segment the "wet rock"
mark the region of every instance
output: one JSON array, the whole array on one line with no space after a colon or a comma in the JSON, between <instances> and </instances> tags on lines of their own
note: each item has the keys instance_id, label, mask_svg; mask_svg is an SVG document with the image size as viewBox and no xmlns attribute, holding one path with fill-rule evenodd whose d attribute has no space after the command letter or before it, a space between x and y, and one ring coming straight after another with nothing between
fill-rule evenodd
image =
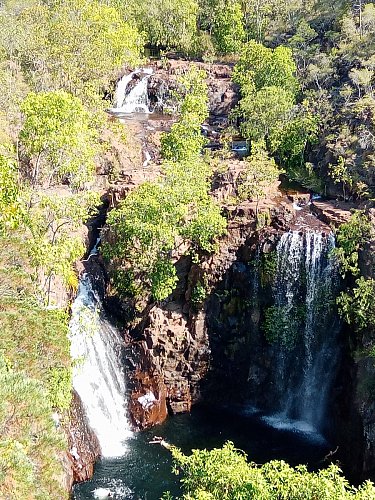
<instances>
[{"instance_id":1,"label":"wet rock","mask_svg":"<svg viewBox=\"0 0 375 500\"><path fill-rule=\"evenodd\" d=\"M152 104L156 111L161 112L170 112L176 108L176 103L173 94L178 88L178 77L186 73L192 64L188 61L170 60L166 64L159 62L153 63L154 74L148 79L148 91ZM211 115L220 116L227 116L233 107L238 103L239 97L239 87L231 81L232 65L196 63L197 68L206 71L209 97L209 107Z\"/></svg>"},{"instance_id":2,"label":"wet rock","mask_svg":"<svg viewBox=\"0 0 375 500\"><path fill-rule=\"evenodd\" d=\"M95 463L101 453L100 446L96 436L88 424L82 404L78 395L74 390L72 403L70 411L69 425L67 430L69 450L66 455L67 459L70 463L73 471L72 478L73 482L80 482L88 480L92 477Z\"/></svg>"}]
</instances>

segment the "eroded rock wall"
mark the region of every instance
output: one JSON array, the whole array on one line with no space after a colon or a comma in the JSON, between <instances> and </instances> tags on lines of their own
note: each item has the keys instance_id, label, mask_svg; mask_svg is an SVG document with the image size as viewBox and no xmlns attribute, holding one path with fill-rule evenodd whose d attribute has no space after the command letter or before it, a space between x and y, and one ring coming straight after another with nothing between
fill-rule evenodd
<instances>
[{"instance_id":1,"label":"eroded rock wall","mask_svg":"<svg viewBox=\"0 0 375 500\"><path fill-rule=\"evenodd\" d=\"M66 454L67 460L71 467L72 473L71 479L72 481L71 487L73 483L85 481L92 477L95 463L101 453L100 446L96 436L88 424L82 404L78 395L74 390L71 408L69 414L69 421L67 430L69 450Z\"/></svg>"},{"instance_id":2,"label":"eroded rock wall","mask_svg":"<svg viewBox=\"0 0 375 500\"><path fill-rule=\"evenodd\" d=\"M221 365L214 338L216 334L212 329L212 319L215 315L214 298L221 283L227 290L232 288L231 275L242 259L247 262L252 258L261 234L264 241L271 245L275 240L273 235L282 228L286 228L295 215L290 201L285 198L280 200L280 194L277 190L274 197L263 201L258 208L269 214L270 224L265 230L258 232L256 228L256 203L247 202L235 209L228 206L229 227L227 236L221 240L218 254L207 256L202 256L199 262L192 262L191 258L186 256L176 256L176 265L180 281L176 291L166 303L150 305L126 333L130 400L130 412L133 423L138 427L145 428L161 421L166 415L165 408L171 413L179 413L189 411L192 405L202 399L204 390L204 399L215 397L215 392L220 393L221 401L228 381L239 381L234 368L237 364L223 345L222 358L226 360L226 365ZM227 314L231 327L227 333L231 335L244 361L247 354L247 347L235 319L237 311ZM203 284L208 298L201 305L194 301L194 290L197 284ZM151 393L154 400L143 408L139 399ZM246 365L243 379L246 381L248 373L248 362L237 365L241 371ZM224 370L222 381L216 377ZM216 381L212 384L205 382L213 378ZM239 394L232 391L234 398Z\"/></svg>"}]
</instances>

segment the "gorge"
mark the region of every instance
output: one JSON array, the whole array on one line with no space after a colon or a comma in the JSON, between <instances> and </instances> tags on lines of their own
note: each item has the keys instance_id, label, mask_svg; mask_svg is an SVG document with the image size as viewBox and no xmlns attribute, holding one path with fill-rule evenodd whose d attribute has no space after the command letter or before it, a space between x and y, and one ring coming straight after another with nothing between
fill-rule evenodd
<instances>
[{"instance_id":1,"label":"gorge","mask_svg":"<svg viewBox=\"0 0 375 500\"><path fill-rule=\"evenodd\" d=\"M373 500L375 496L375 383L375 5L372 1L284 0L245 1L233 0L64 0L0 1L0 396L0 498L7 500L88 500L94 498L186 500Z\"/></svg>"},{"instance_id":2,"label":"gorge","mask_svg":"<svg viewBox=\"0 0 375 500\"><path fill-rule=\"evenodd\" d=\"M106 459L107 451L102 447L103 460L99 462L93 480L74 489L74 498L86 499L99 488L107 488L118 498L158 498L167 489L178 495L180 491L170 474L171 461L167 453L148 443L156 432L188 452L194 447L221 446L226 439L233 440L255 460L262 462L276 457L287 458L292 464L307 463L313 468L320 467L326 455L340 448L340 435L334 429L335 394L340 386L339 374L346 345L338 338L342 329L335 303L342 286L334 250L335 240L332 228L315 215L321 203L304 201L301 209L295 202L295 196L276 190L265 201L271 220L264 228L257 229L255 204L246 203L237 210L217 256L196 264L182 254L176 256L179 284L170 298L161 305L148 307L131 327L125 328L126 347L120 357L125 367L126 390L123 385L123 367L113 365L109 374L102 370L103 360L97 359L98 379L115 378L109 385L120 387L128 402L127 414L133 428L150 429L137 436L126 435L129 425L126 420L112 427L110 436L102 437L113 446L123 443L115 459ZM125 98L122 108L129 109L127 99L137 95L137 102L147 102L145 82L152 72L145 72ZM193 288L204 282L207 292L201 303L192 303ZM117 406L93 397L89 403L112 410ZM177 414L192 410L189 417L175 416L162 425L168 413ZM215 186L218 192L228 188L227 181L221 178ZM348 457L341 450L337 455L344 464ZM136 74L139 70L120 81L119 87ZM351 214L343 210L340 215L347 219ZM248 430L236 431L238 423ZM152 484L144 485L146 475ZM108 309L116 314L113 304ZM83 276L82 288L88 278ZM109 355L107 349L100 355ZM105 333L108 327L99 328Z\"/></svg>"}]
</instances>

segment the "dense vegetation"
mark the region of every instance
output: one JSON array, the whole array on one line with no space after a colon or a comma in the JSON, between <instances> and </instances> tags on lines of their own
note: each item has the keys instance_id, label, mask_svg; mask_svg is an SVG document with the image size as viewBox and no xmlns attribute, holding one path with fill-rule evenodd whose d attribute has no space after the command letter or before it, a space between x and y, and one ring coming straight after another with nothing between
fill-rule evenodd
<instances>
[{"instance_id":1,"label":"dense vegetation","mask_svg":"<svg viewBox=\"0 0 375 500\"><path fill-rule=\"evenodd\" d=\"M223 60L234 64L233 80L240 86L240 101L231 118L237 132L252 144L239 185L239 198L258 201L281 172L308 188L347 200L371 200L375 194L375 77L375 5L369 1L329 0L124 0L4 0L0 2L0 316L0 429L0 498L63 498L58 479L63 469L57 458L64 441L63 433L52 424L52 411L64 412L70 405L70 366L66 311L59 308L53 290L55 281L73 293L78 286L74 262L85 253L80 228L95 211L100 199L93 191L96 169L111 140L123 141L123 131L108 125L104 112L115 81L124 66L135 67L143 62L145 47L157 48L163 56L171 51L208 62ZM175 264L176 248L183 243L194 259L214 251L218 238L225 233L226 221L210 196L211 162L201 154L205 141L200 128L208 113L205 75L194 69L181 79L178 120L161 140L162 161L160 178L137 188L109 214L110 237L104 253L111 263L113 285L119 295L163 300L173 292L177 282ZM239 488L260 488L265 498L306 498L313 493L328 498L370 498L373 493L369 484L357 492L349 489L334 467L315 475L277 463L258 468L246 465L244 458L228 445L214 460L219 467L222 459L239 465ZM360 332L374 326L374 279L363 275L357 257L370 236L369 221L359 212L338 231L338 256L349 287L337 300L343 318ZM206 486L194 482L195 457L190 461L175 451L176 459L187 473L186 498L217 498L212 490L220 484L220 470ZM212 461L212 456L196 453L199 474L206 475L205 460ZM277 490L286 477L302 497ZM204 283L198 283L192 300L199 305L206 295Z\"/></svg>"},{"instance_id":2,"label":"dense vegetation","mask_svg":"<svg viewBox=\"0 0 375 500\"><path fill-rule=\"evenodd\" d=\"M1 432L0 449L0 498L23 500L27 498L65 498L61 480L63 472L59 457L67 445L65 436L61 429L57 429L52 419L53 411L61 414L69 408L71 396L71 366L67 333L68 314L60 310L46 310L37 298L35 283L31 279L32 271L23 241L22 233L0 238L0 402L0 424Z\"/></svg>"},{"instance_id":3,"label":"dense vegetation","mask_svg":"<svg viewBox=\"0 0 375 500\"><path fill-rule=\"evenodd\" d=\"M207 100L207 90L204 80L204 74L193 68L180 82L182 95L179 120L173 125L171 131L162 137L162 153L165 159L162 165L162 176L153 182L144 183L127 196L117 209L111 211L107 221L114 240L103 246L103 252L106 257L115 261L116 268L113 274L113 281L117 291L124 296L135 296L139 298L145 293L150 292L155 300L162 300L168 297L175 288L177 281L176 271L173 260L173 253L178 243L187 242L193 251L200 249L211 253L215 247L215 238L225 233L226 221L220 214L220 207L209 197L209 181L212 171L200 154L204 141L200 129L200 125L208 115Z\"/></svg>"},{"instance_id":4,"label":"dense vegetation","mask_svg":"<svg viewBox=\"0 0 375 500\"><path fill-rule=\"evenodd\" d=\"M337 300L341 316L345 319L348 324L354 325L355 330L362 333L366 330L375 330L375 306L373 298L375 291L375 279L371 276L366 276L362 275L361 270L360 256L373 234L373 229L367 215L361 211L356 211L347 223L342 224L337 231L337 240L338 246L334 251L340 265L342 276L347 279L348 287L340 295Z\"/></svg>"},{"instance_id":5,"label":"dense vegetation","mask_svg":"<svg viewBox=\"0 0 375 500\"><path fill-rule=\"evenodd\" d=\"M261 466L248 462L245 454L235 448L233 444L228 442L221 449L205 450L194 450L190 456L186 456L177 448L171 449L175 465L174 470L176 474L182 474L181 482L184 494L181 498L188 500L237 500L241 499L252 500L305 500L309 499L334 500L369 500L375 497L375 488L372 483L366 482L357 489L349 486L348 482L344 479L339 468L332 464L326 469L315 472L309 472L305 466L291 467L283 461L272 461ZM166 493L163 498L169 500L174 498Z\"/></svg>"}]
</instances>

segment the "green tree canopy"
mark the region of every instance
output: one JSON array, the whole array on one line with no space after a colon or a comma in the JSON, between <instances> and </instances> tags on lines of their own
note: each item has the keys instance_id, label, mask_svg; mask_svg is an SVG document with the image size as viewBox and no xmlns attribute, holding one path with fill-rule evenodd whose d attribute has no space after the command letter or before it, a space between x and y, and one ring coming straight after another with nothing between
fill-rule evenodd
<instances>
[{"instance_id":1,"label":"green tree canopy","mask_svg":"<svg viewBox=\"0 0 375 500\"><path fill-rule=\"evenodd\" d=\"M21 216L21 209L19 201L20 192L20 188L18 175L18 171L15 160L12 156L11 152L7 153L6 152L2 153L0 151L0 233L4 234L11 229L17 226L18 223Z\"/></svg>"},{"instance_id":2,"label":"green tree canopy","mask_svg":"<svg viewBox=\"0 0 375 500\"><path fill-rule=\"evenodd\" d=\"M89 105L95 102L95 106L100 106L100 94L114 76L114 72L119 70L125 64L134 65L139 63L144 41L142 37L134 26L124 21L118 10L97 0L88 0L84 2L73 0L54 0L50 2L29 1L20 4L16 7L8 0L1 14L5 20L11 19L15 30L13 41L6 30L0 40L8 56L20 63L36 91L48 91L62 89L80 97Z\"/></svg>"},{"instance_id":3,"label":"green tree canopy","mask_svg":"<svg viewBox=\"0 0 375 500\"><path fill-rule=\"evenodd\" d=\"M54 276L61 277L66 288L75 290L78 286L77 277L73 266L76 261L83 256L85 249L81 236L76 231L86 222L89 217L96 213L96 207L101 203L98 193L86 192L75 194L67 193L57 196L40 193L30 192L27 204L28 209L24 217L24 223L30 234L28 249L31 263L44 280L43 290L46 294L48 305L50 301L51 281Z\"/></svg>"},{"instance_id":4,"label":"green tree canopy","mask_svg":"<svg viewBox=\"0 0 375 500\"><path fill-rule=\"evenodd\" d=\"M175 288L177 281L176 273L172 260L172 254L176 247L177 242L185 241L194 249L212 252L215 248L215 239L225 233L226 222L220 213L220 209L209 196L209 180L213 172L201 156L201 150L205 141L201 134L200 125L207 115L207 87L204 81L205 74L193 67L181 80L180 118L172 127L169 134L164 134L162 138L162 153L165 159L162 165L162 176L153 182L144 183L127 196L116 209L111 211L108 217L108 222L111 232L110 241L102 247L106 258L111 259L114 269L114 283L118 292L130 295L141 295L151 291L153 299L164 300Z\"/></svg>"},{"instance_id":5,"label":"green tree canopy","mask_svg":"<svg viewBox=\"0 0 375 500\"><path fill-rule=\"evenodd\" d=\"M234 54L239 51L245 39L245 33L243 25L243 16L240 3L235 0L225 0L218 3L215 17L214 18L212 32L214 38L218 53L223 54Z\"/></svg>"},{"instance_id":6,"label":"green tree canopy","mask_svg":"<svg viewBox=\"0 0 375 500\"><path fill-rule=\"evenodd\" d=\"M306 465L293 468L283 461L272 461L261 466L248 462L245 454L234 447L233 443L228 442L221 449L205 450L193 450L190 456L185 455L178 449L172 446L171 450L175 465L174 470L176 474L182 473L181 481L183 492L182 499L189 500L236 500L241 499L252 500L274 500L278 499L293 500L302 500L318 498L322 500L371 500L375 494L375 488L372 482L366 482L358 488L351 487L337 466L332 464L327 469L323 469L317 472L308 472ZM162 498L171 500L171 496L167 494Z\"/></svg>"},{"instance_id":7,"label":"green tree canopy","mask_svg":"<svg viewBox=\"0 0 375 500\"><path fill-rule=\"evenodd\" d=\"M265 144L253 143L251 154L246 160L246 165L245 170L240 179L240 183L238 188L240 199L255 199L258 207L259 199L265 196L267 190L273 183L277 181L282 172L278 167L274 159L270 157L265 149Z\"/></svg>"},{"instance_id":8,"label":"green tree canopy","mask_svg":"<svg viewBox=\"0 0 375 500\"><path fill-rule=\"evenodd\" d=\"M136 21L140 31L146 33L147 40L151 45L165 49L174 49L189 53L194 50L194 46L198 32L197 29L198 4L196 0L184 0L183 2L178 0L156 0L152 2L148 2L144 0L131 0L127 4L132 16Z\"/></svg>"},{"instance_id":9,"label":"green tree canopy","mask_svg":"<svg viewBox=\"0 0 375 500\"><path fill-rule=\"evenodd\" d=\"M48 395L40 382L29 378L21 372L15 372L8 367L3 357L0 355L0 426L1 430L0 451L0 494L2 498L18 500L44 498L54 498L60 494L62 499L64 495L62 487L58 480L58 473L62 474L62 469L58 459L51 451L62 450L65 444L62 434L56 430L52 418L52 409Z\"/></svg>"},{"instance_id":10,"label":"green tree canopy","mask_svg":"<svg viewBox=\"0 0 375 500\"><path fill-rule=\"evenodd\" d=\"M233 80L241 85L252 83L257 92L264 87L275 86L280 87L291 92L294 96L298 89L298 82L296 78L296 66L290 49L284 46L280 46L274 49L268 48L263 45L252 40L245 45L241 53L240 58L235 68L233 75Z\"/></svg>"},{"instance_id":11,"label":"green tree canopy","mask_svg":"<svg viewBox=\"0 0 375 500\"><path fill-rule=\"evenodd\" d=\"M25 118L24 124L20 134L20 141L26 155L33 165L32 171L29 175L33 184L44 183L48 185L66 180L74 187L79 187L91 179L95 168L95 162L97 135L88 113L79 99L62 90L52 92L30 93L22 104L21 108Z\"/></svg>"}]
</instances>

